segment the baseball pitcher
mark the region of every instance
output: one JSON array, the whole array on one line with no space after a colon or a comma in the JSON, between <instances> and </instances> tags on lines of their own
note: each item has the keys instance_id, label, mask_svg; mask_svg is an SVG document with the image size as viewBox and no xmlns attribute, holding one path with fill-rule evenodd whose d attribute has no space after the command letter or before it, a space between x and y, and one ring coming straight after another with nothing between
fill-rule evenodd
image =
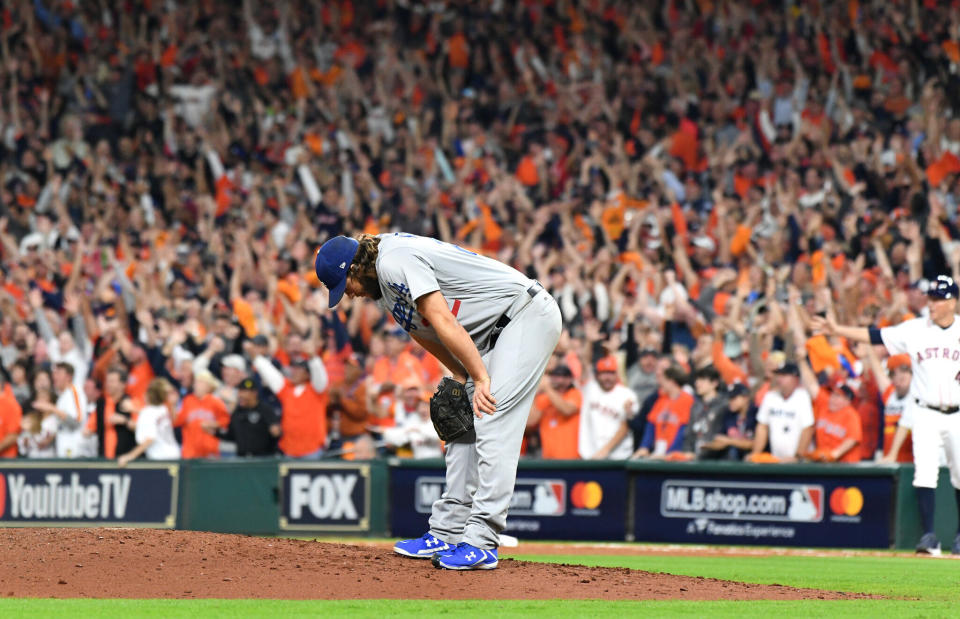
<instances>
[{"instance_id":1,"label":"baseball pitcher","mask_svg":"<svg viewBox=\"0 0 960 619\"><path fill-rule=\"evenodd\" d=\"M398 542L393 549L403 556L432 560L434 567L459 570L494 569L498 564L499 533L505 528L509 501L512 496L524 427L543 373L561 333L561 313L554 299L537 283L504 264L439 240L401 233L373 236L335 237L322 245L314 262L318 277L329 290L331 308L344 296L372 298L419 343L454 374L441 382L430 403L431 417L440 438L446 442L446 491L433 506L428 531L420 538Z\"/></svg>"}]
</instances>

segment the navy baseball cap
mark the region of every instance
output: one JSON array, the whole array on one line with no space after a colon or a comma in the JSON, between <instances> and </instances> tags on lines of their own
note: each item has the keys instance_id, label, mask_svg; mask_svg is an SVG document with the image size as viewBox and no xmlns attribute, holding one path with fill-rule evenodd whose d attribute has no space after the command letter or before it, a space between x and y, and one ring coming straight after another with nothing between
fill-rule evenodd
<instances>
[{"instance_id":1,"label":"navy baseball cap","mask_svg":"<svg viewBox=\"0 0 960 619\"><path fill-rule=\"evenodd\" d=\"M928 298L941 299L956 299L960 293L960 289L954 281L952 277L945 275L939 275L936 279L930 282L927 292Z\"/></svg>"},{"instance_id":2,"label":"navy baseball cap","mask_svg":"<svg viewBox=\"0 0 960 619\"><path fill-rule=\"evenodd\" d=\"M737 382L739 383L735 383L728 388L727 393L728 397L732 399L732 398L740 396L745 396L749 395L749 390L744 384Z\"/></svg>"},{"instance_id":3,"label":"navy baseball cap","mask_svg":"<svg viewBox=\"0 0 960 619\"><path fill-rule=\"evenodd\" d=\"M329 307L333 308L341 299L345 290L347 271L357 251L359 244L355 239L343 236L337 236L327 241L320 247L315 260L315 268L318 279L326 286L329 292Z\"/></svg>"}]
</instances>

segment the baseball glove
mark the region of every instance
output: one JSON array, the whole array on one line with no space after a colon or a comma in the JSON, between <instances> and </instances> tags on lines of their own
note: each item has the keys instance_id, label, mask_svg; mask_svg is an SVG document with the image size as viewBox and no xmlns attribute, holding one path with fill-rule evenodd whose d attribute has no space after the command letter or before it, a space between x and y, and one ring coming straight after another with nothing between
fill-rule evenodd
<instances>
[{"instance_id":1,"label":"baseball glove","mask_svg":"<svg viewBox=\"0 0 960 619\"><path fill-rule=\"evenodd\" d=\"M459 438L473 429L473 410L464 385L448 377L444 377L439 384L435 393L430 400L430 412L431 420L440 439L445 442L449 442Z\"/></svg>"}]
</instances>

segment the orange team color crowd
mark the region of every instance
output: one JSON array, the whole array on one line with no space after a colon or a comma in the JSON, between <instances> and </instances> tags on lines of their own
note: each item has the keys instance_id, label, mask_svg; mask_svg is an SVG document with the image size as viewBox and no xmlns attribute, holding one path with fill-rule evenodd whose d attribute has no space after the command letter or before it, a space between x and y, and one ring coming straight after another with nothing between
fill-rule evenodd
<instances>
[{"instance_id":1,"label":"orange team color crowd","mask_svg":"<svg viewBox=\"0 0 960 619\"><path fill-rule=\"evenodd\" d=\"M428 399L445 370L369 300L347 298L332 312L312 268L314 250L331 236L407 232L453 242L507 263L542 283L561 305L565 328L526 425L525 457L715 459L766 461L909 461L910 360L819 332L816 315L855 325L892 325L926 312L927 283L941 274L960 276L960 75L960 9L955 2L862 0L796 3L567 0L409 3L398 0L85 3L66 0L11 0L0 11L0 452L4 457L154 459L282 455L293 458L437 457L443 452L429 419Z\"/></svg>"}]
</instances>

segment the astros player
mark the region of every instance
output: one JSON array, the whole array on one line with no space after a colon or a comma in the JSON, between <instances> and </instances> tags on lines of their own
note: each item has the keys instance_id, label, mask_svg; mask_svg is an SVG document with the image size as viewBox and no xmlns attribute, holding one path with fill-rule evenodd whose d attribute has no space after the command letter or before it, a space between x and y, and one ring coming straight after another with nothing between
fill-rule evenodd
<instances>
[{"instance_id":1,"label":"astros player","mask_svg":"<svg viewBox=\"0 0 960 619\"><path fill-rule=\"evenodd\" d=\"M938 457L941 445L945 447L951 480L960 507L960 321L956 316L957 299L960 289L951 277L943 275L931 282L927 291L929 316L911 319L897 325L880 329L873 327L838 326L831 318L814 317L814 327L849 340L883 344L891 354L909 353L912 365L913 375L911 391L915 399L913 411L913 445L915 472L913 483L918 496L924 533L917 547L917 553L940 555L940 544L934 532L934 498L939 474ZM953 542L952 552L960 555L960 533Z\"/></svg>"},{"instance_id":2,"label":"astros player","mask_svg":"<svg viewBox=\"0 0 960 619\"><path fill-rule=\"evenodd\" d=\"M329 306L334 307L344 295L372 298L408 333L451 371L455 380L466 384L476 416L474 431L446 445L446 491L433 505L428 532L419 538L397 542L395 552L414 558L433 558L435 567L462 570L497 568L499 533L505 528L526 420L548 361L561 333L561 314L556 302L539 284L506 265L448 243L409 234L396 233L376 236L362 235L356 239L340 236L323 243L314 261L317 275L329 290Z\"/></svg>"}]
</instances>

